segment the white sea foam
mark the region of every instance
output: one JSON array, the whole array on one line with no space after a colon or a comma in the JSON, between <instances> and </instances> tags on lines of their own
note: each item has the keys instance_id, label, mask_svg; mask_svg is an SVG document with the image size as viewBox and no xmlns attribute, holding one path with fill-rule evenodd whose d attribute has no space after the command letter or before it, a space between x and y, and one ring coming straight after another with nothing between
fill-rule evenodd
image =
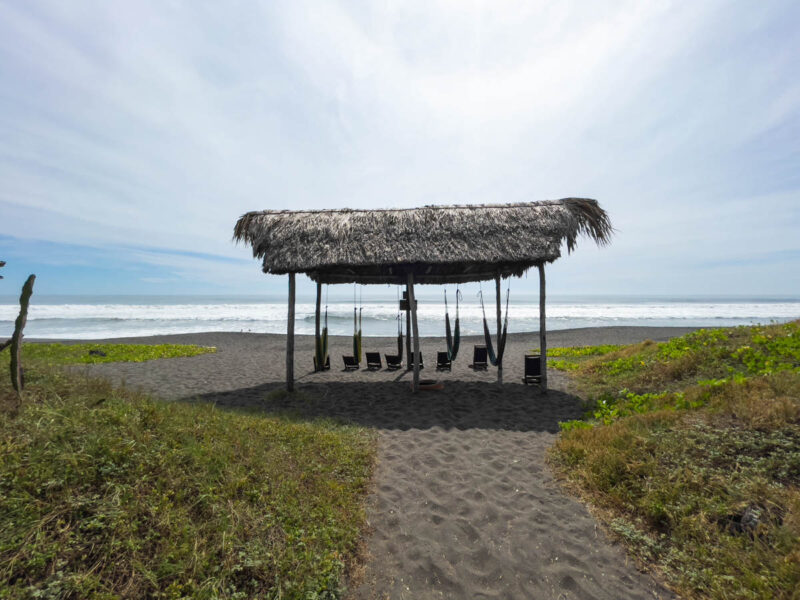
<instances>
[{"instance_id":1,"label":"white sea foam","mask_svg":"<svg viewBox=\"0 0 800 600\"><path fill-rule=\"evenodd\" d=\"M26 332L29 337L92 339L104 337L133 336L210 331L242 331L281 333L285 331L287 308L283 302L209 302L205 303L103 303L35 304L30 308ZM726 326L791 320L800 317L800 302L738 302L651 301L643 302L550 302L547 307L548 328L553 329L610 325L699 326ZM397 304L393 302L364 303L361 312L363 335L391 335L396 332ZM530 331L538 328L539 307L536 302L516 302L509 306L509 331ZM419 319L421 335L443 335L444 303L419 301ZM346 335L353 332L353 303L334 303L328 306L328 322L331 335ZM480 333L482 313L479 303L469 302L460 305L461 329L464 334ZM314 303L299 303L296 308L296 331L300 334L314 333ZM0 335L11 331L18 309L17 304L0 304ZM494 324L495 306L492 302L486 306L488 319ZM451 319L455 317L455 305L450 303Z\"/></svg>"}]
</instances>

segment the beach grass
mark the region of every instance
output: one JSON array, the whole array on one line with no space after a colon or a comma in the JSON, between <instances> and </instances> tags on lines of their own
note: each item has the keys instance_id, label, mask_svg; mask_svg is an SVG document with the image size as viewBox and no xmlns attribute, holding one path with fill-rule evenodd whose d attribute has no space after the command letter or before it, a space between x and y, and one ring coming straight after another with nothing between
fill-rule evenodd
<instances>
[{"instance_id":1,"label":"beach grass","mask_svg":"<svg viewBox=\"0 0 800 600\"><path fill-rule=\"evenodd\" d=\"M173 344L162 344L148 345L144 344L88 343L65 344L61 343L25 343L23 347L23 366L27 360L53 364L87 364L111 362L140 362L164 358L189 357L216 351L216 348L195 345ZM8 361L8 353L0 353L0 360Z\"/></svg>"},{"instance_id":2,"label":"beach grass","mask_svg":"<svg viewBox=\"0 0 800 600\"><path fill-rule=\"evenodd\" d=\"M28 357L24 398L19 413L0 412L0 598L187 598L335 598L341 595L343 576L356 561L365 522L364 503L375 454L374 434L366 429L323 421L306 422L257 412L236 412L207 405L162 402L47 363L49 353L40 360ZM0 398L5 406L15 404L7 376L0 377Z\"/></svg>"},{"instance_id":3,"label":"beach grass","mask_svg":"<svg viewBox=\"0 0 800 600\"><path fill-rule=\"evenodd\" d=\"M797 599L800 588L800 321L788 324L699 331L667 342L636 344L581 362L571 371L590 407L585 420L565 423L551 454L551 463L643 563L655 568L669 585L688 598L756 598Z\"/></svg>"}]
</instances>

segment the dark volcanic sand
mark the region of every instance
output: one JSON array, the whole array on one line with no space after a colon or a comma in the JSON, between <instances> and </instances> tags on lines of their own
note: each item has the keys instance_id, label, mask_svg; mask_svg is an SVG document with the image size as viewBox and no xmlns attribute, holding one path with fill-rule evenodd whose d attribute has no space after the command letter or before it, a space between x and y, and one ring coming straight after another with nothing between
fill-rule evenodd
<instances>
[{"instance_id":1,"label":"dark volcanic sand","mask_svg":"<svg viewBox=\"0 0 800 600\"><path fill-rule=\"evenodd\" d=\"M556 437L558 423L581 415L579 399L569 393L565 377L557 371L549 371L551 391L542 396L536 387L521 385L524 353L539 346L537 334L510 334L505 355L504 386L497 385L495 368L476 372L468 368L474 343L482 343L481 338L464 338L452 373L435 373L435 351L446 349L443 338L424 338L421 345L425 368L423 376L443 381L446 389L411 395L406 371L342 372L341 354L350 352L351 338L330 338L332 371L316 374L312 372L313 337L297 337L295 374L303 400L265 399L270 391L282 388L285 375L285 337L280 335L236 333L205 333L114 340L135 343L193 343L218 347L215 354L138 363L113 363L86 366L89 372L153 392L162 398L213 402L228 406L257 406L272 410L297 409L311 416L337 417L379 429L379 453L374 489L368 504L368 560L351 597L359 599L488 598L583 599L674 598L649 576L638 571L618 544L612 543L583 506L560 489L545 462L546 451ZM549 347L662 340L691 331L684 328L613 327L549 332ZM364 338L363 351L394 352L396 340L390 338Z\"/></svg>"}]
</instances>

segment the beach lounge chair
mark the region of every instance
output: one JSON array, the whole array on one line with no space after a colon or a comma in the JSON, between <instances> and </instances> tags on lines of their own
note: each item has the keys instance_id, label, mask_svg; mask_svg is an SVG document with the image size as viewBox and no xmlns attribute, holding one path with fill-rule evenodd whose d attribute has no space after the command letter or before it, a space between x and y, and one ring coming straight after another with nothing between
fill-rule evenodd
<instances>
[{"instance_id":1,"label":"beach lounge chair","mask_svg":"<svg viewBox=\"0 0 800 600\"><path fill-rule=\"evenodd\" d=\"M524 365L525 369L524 374L523 381L526 385L531 384L541 384L542 377L541 370L541 355L526 355L524 358Z\"/></svg>"},{"instance_id":2,"label":"beach lounge chair","mask_svg":"<svg viewBox=\"0 0 800 600\"><path fill-rule=\"evenodd\" d=\"M391 355L387 354L385 355L387 370L399 370L402 366L402 361L399 355Z\"/></svg>"},{"instance_id":3,"label":"beach lounge chair","mask_svg":"<svg viewBox=\"0 0 800 600\"><path fill-rule=\"evenodd\" d=\"M382 364L381 357L379 352L366 352L365 354L367 366L367 370L378 370L382 369Z\"/></svg>"},{"instance_id":4,"label":"beach lounge chair","mask_svg":"<svg viewBox=\"0 0 800 600\"><path fill-rule=\"evenodd\" d=\"M343 356L344 368L346 371L355 370L359 370L359 364L354 356Z\"/></svg>"},{"instance_id":5,"label":"beach lounge chair","mask_svg":"<svg viewBox=\"0 0 800 600\"><path fill-rule=\"evenodd\" d=\"M313 357L314 367L314 371L316 372L322 370L330 370L330 355L326 356L326 360L323 369L318 369L317 362L317 358L315 354Z\"/></svg>"},{"instance_id":6,"label":"beach lounge chair","mask_svg":"<svg viewBox=\"0 0 800 600\"><path fill-rule=\"evenodd\" d=\"M488 367L488 355L486 346L475 345L473 353L473 361L470 367L476 370L481 369L486 370Z\"/></svg>"},{"instance_id":7,"label":"beach lounge chair","mask_svg":"<svg viewBox=\"0 0 800 600\"><path fill-rule=\"evenodd\" d=\"M409 359L407 365L407 370L413 370L414 362L412 356L413 358L413 352L409 357ZM419 366L420 370L424 368L424 361L421 352L419 354Z\"/></svg>"},{"instance_id":8,"label":"beach lounge chair","mask_svg":"<svg viewBox=\"0 0 800 600\"><path fill-rule=\"evenodd\" d=\"M451 371L452 363L448 356L448 353L445 351L438 351L437 354L437 361L436 370L444 370Z\"/></svg>"}]
</instances>

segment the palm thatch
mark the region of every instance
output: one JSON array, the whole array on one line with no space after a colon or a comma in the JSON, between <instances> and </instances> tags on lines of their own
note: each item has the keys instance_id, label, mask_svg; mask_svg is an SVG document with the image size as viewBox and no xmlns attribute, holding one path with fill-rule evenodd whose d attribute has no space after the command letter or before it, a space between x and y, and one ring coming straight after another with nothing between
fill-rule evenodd
<instances>
[{"instance_id":1,"label":"palm thatch","mask_svg":"<svg viewBox=\"0 0 800 600\"><path fill-rule=\"evenodd\" d=\"M607 244L613 232L607 213L593 199L568 198L559 200L499 205L428 206L412 209L285 211L246 212L236 223L233 239L252 246L254 256L263 260L263 272L274 274L301 272L322 283L404 283L408 272L414 272L415 282L437 284L493 279L498 273L503 277L522 275L531 266L559 259L564 240L569 252L574 249L579 235L586 235L601 245Z\"/></svg>"}]
</instances>

